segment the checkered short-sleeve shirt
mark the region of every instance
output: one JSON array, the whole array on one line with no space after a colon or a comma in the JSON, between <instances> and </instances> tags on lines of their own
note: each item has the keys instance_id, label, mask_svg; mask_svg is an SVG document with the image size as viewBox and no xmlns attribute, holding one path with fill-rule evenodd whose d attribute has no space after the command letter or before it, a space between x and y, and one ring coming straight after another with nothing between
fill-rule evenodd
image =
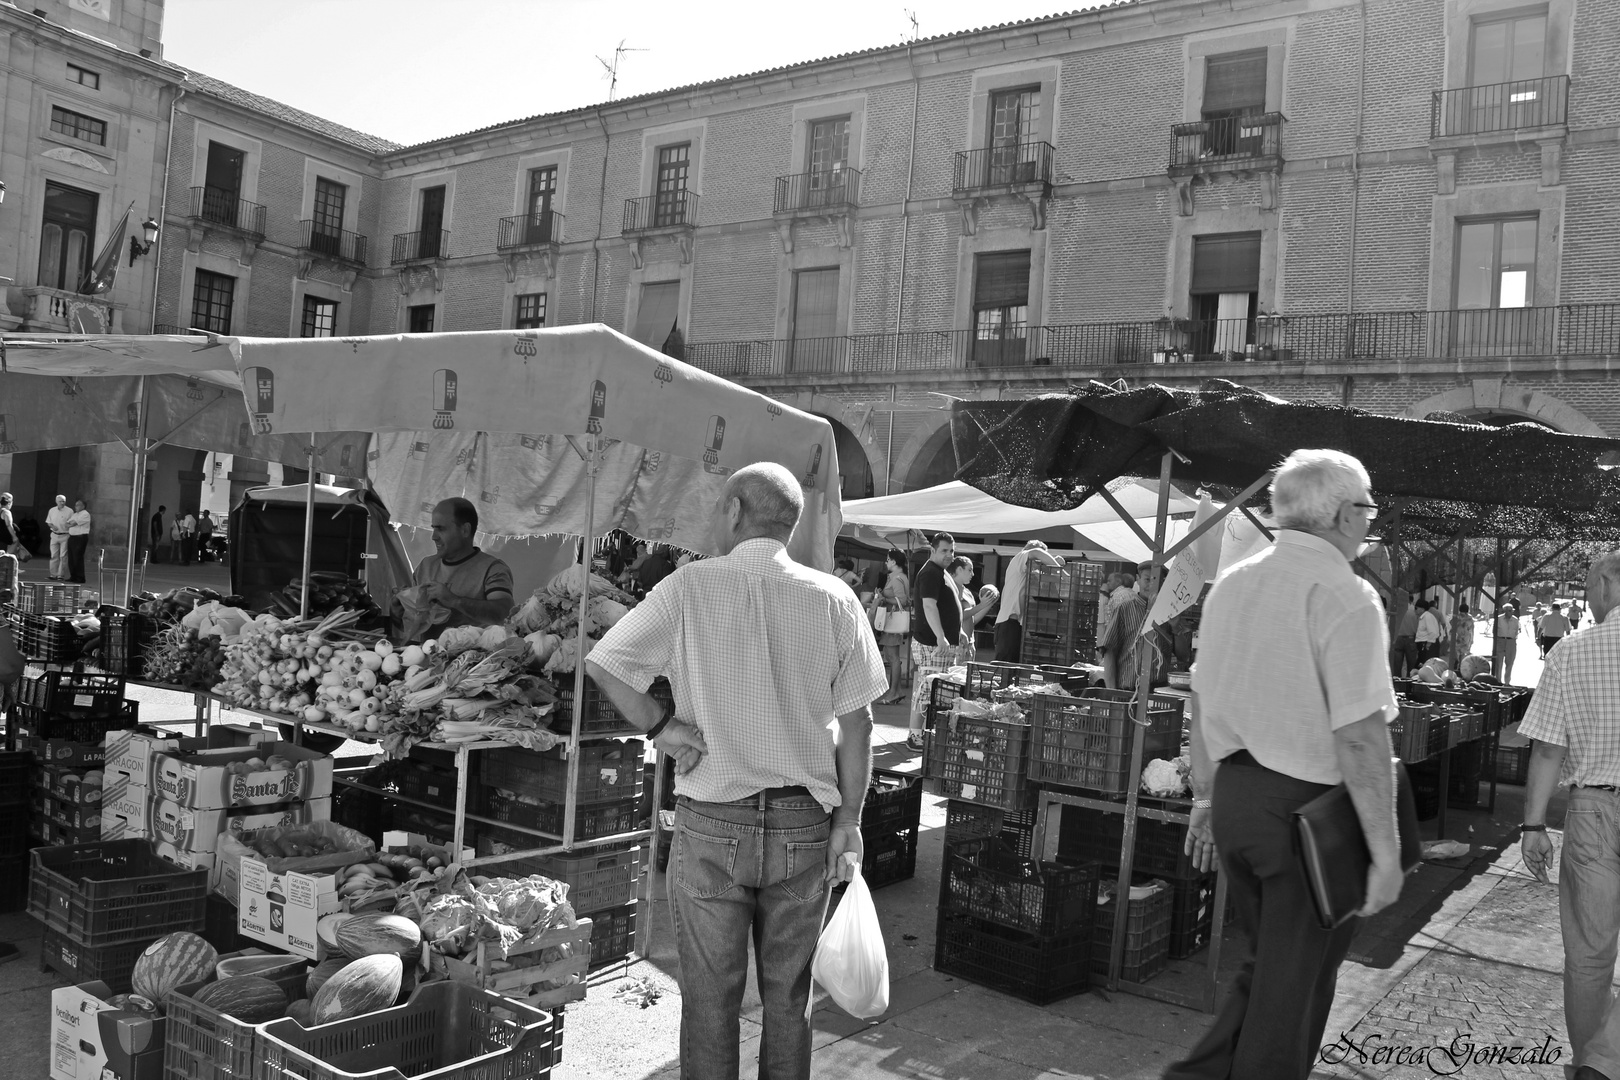
<instances>
[{"instance_id":1,"label":"checkered short-sleeve shirt","mask_svg":"<svg viewBox=\"0 0 1620 1080\"><path fill-rule=\"evenodd\" d=\"M1549 651L1543 671L1520 729L1521 736L1566 747L1559 783L1585 785L1620 785L1620 618L1613 617L1565 636Z\"/></svg>"},{"instance_id":2,"label":"checkered short-sleeve shirt","mask_svg":"<svg viewBox=\"0 0 1620 1080\"><path fill-rule=\"evenodd\" d=\"M702 730L709 752L691 772L676 779L676 793L701 801L730 802L769 787L804 785L828 810L840 804L832 726L836 716L865 707L887 691L886 675L873 634L855 594L839 579L793 562L780 542L759 538L742 542L727 556L691 563L667 577L601 639L588 658L607 672L643 692L658 674L670 678L678 717Z\"/></svg>"}]
</instances>

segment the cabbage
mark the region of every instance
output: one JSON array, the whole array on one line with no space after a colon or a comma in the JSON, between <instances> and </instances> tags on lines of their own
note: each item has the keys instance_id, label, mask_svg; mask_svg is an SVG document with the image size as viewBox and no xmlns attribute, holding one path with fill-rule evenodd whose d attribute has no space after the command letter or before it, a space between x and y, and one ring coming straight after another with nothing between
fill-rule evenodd
<instances>
[{"instance_id":1,"label":"cabbage","mask_svg":"<svg viewBox=\"0 0 1620 1080\"><path fill-rule=\"evenodd\" d=\"M573 909L567 901L569 885L538 875L532 875L522 879L499 878L478 887L476 891L493 903L501 921L515 928L525 935L559 927L569 928L577 924Z\"/></svg>"},{"instance_id":2,"label":"cabbage","mask_svg":"<svg viewBox=\"0 0 1620 1080\"><path fill-rule=\"evenodd\" d=\"M525 639L529 644L533 652L533 663L544 664L556 650L561 642L561 638L555 634L549 634L542 631L536 631L527 635Z\"/></svg>"},{"instance_id":3,"label":"cabbage","mask_svg":"<svg viewBox=\"0 0 1620 1080\"><path fill-rule=\"evenodd\" d=\"M447 894L433 897L424 907L420 927L424 940L444 951L444 946L451 945L457 953L469 944L472 932L478 921L478 913L472 902L459 895Z\"/></svg>"},{"instance_id":4,"label":"cabbage","mask_svg":"<svg viewBox=\"0 0 1620 1080\"><path fill-rule=\"evenodd\" d=\"M542 592L537 592L528 599L509 621L511 628L520 635L526 635L543 628L551 620L542 601Z\"/></svg>"},{"instance_id":5,"label":"cabbage","mask_svg":"<svg viewBox=\"0 0 1620 1080\"><path fill-rule=\"evenodd\" d=\"M508 636L504 626L497 624L484 629L477 647L487 652L494 652L500 649L505 643Z\"/></svg>"},{"instance_id":6,"label":"cabbage","mask_svg":"<svg viewBox=\"0 0 1620 1080\"><path fill-rule=\"evenodd\" d=\"M604 597L593 599L591 606L591 615L598 626L605 629L613 626L628 613L629 609L626 605Z\"/></svg>"},{"instance_id":7,"label":"cabbage","mask_svg":"<svg viewBox=\"0 0 1620 1080\"><path fill-rule=\"evenodd\" d=\"M483 628L471 626L449 628L442 632L438 639L438 647L449 656L455 656L467 650L480 647L483 634Z\"/></svg>"}]
</instances>

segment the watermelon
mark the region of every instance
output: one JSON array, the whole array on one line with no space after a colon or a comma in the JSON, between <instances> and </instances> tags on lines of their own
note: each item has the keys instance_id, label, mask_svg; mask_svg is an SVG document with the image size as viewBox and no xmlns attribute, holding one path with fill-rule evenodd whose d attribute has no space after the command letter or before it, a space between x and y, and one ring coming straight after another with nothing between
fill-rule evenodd
<instances>
[{"instance_id":1,"label":"watermelon","mask_svg":"<svg viewBox=\"0 0 1620 1080\"><path fill-rule=\"evenodd\" d=\"M306 979L305 990L307 998L313 999L325 983L334 975L345 967L351 962L348 958L339 956L326 959L310 971Z\"/></svg>"},{"instance_id":2,"label":"watermelon","mask_svg":"<svg viewBox=\"0 0 1620 1080\"><path fill-rule=\"evenodd\" d=\"M169 934L150 945L135 962L132 977L132 988L135 993L155 1003L161 1008L168 993L181 985L210 981L214 978L218 957L216 950L201 937L193 933L181 931Z\"/></svg>"},{"instance_id":3,"label":"watermelon","mask_svg":"<svg viewBox=\"0 0 1620 1080\"><path fill-rule=\"evenodd\" d=\"M333 935L339 948L345 955L355 959L380 954L394 954L413 961L420 956L422 940L419 926L408 918L396 914L357 916L338 925Z\"/></svg>"},{"instance_id":4,"label":"watermelon","mask_svg":"<svg viewBox=\"0 0 1620 1080\"><path fill-rule=\"evenodd\" d=\"M280 987L264 978L256 976L234 976L206 985L196 991L192 999L199 1005L208 1007L248 1025L255 1025L282 1017L288 1006L288 997Z\"/></svg>"},{"instance_id":5,"label":"watermelon","mask_svg":"<svg viewBox=\"0 0 1620 1080\"><path fill-rule=\"evenodd\" d=\"M317 1025L348 1019L393 1006L401 989L404 965L396 954L378 954L355 960L334 975L322 986L312 1002L312 1016Z\"/></svg>"}]
</instances>

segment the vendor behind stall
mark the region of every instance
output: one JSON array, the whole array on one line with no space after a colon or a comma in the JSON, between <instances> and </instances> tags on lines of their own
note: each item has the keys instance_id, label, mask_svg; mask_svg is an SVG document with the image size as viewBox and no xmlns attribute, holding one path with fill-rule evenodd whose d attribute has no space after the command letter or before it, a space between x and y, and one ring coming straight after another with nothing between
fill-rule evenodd
<instances>
[{"instance_id":1,"label":"vendor behind stall","mask_svg":"<svg viewBox=\"0 0 1620 1080\"><path fill-rule=\"evenodd\" d=\"M436 554L421 559L412 575L412 587L419 587L435 608L444 608L450 615L444 622L436 622L425 636L430 636L447 627L492 625L502 622L513 606L513 577L507 563L481 550L472 542L478 527L478 514L472 502L460 497L441 501L432 512L432 536Z\"/></svg>"}]
</instances>

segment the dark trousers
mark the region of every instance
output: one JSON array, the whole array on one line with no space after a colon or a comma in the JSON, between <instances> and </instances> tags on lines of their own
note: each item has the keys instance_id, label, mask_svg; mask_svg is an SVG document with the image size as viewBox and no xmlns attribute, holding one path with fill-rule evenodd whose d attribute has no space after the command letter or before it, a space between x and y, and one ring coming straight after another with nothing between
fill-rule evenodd
<instances>
[{"instance_id":1,"label":"dark trousers","mask_svg":"<svg viewBox=\"0 0 1620 1080\"><path fill-rule=\"evenodd\" d=\"M69 535L68 543L69 581L76 583L85 584L85 556L90 536L86 535Z\"/></svg>"},{"instance_id":2,"label":"dark trousers","mask_svg":"<svg viewBox=\"0 0 1620 1080\"><path fill-rule=\"evenodd\" d=\"M1356 917L1330 932L1319 927L1299 859L1291 812L1328 789L1257 766L1223 762L1217 769L1213 797L1214 836L1244 941L1244 961L1210 1030L1186 1058L1165 1071L1165 1080L1306 1080L1318 1052L1335 993L1336 975L1360 921Z\"/></svg>"},{"instance_id":3,"label":"dark trousers","mask_svg":"<svg viewBox=\"0 0 1620 1080\"><path fill-rule=\"evenodd\" d=\"M995 662L1020 663L1022 633L1021 620L1010 618L1004 621L996 623L994 628Z\"/></svg>"}]
</instances>

